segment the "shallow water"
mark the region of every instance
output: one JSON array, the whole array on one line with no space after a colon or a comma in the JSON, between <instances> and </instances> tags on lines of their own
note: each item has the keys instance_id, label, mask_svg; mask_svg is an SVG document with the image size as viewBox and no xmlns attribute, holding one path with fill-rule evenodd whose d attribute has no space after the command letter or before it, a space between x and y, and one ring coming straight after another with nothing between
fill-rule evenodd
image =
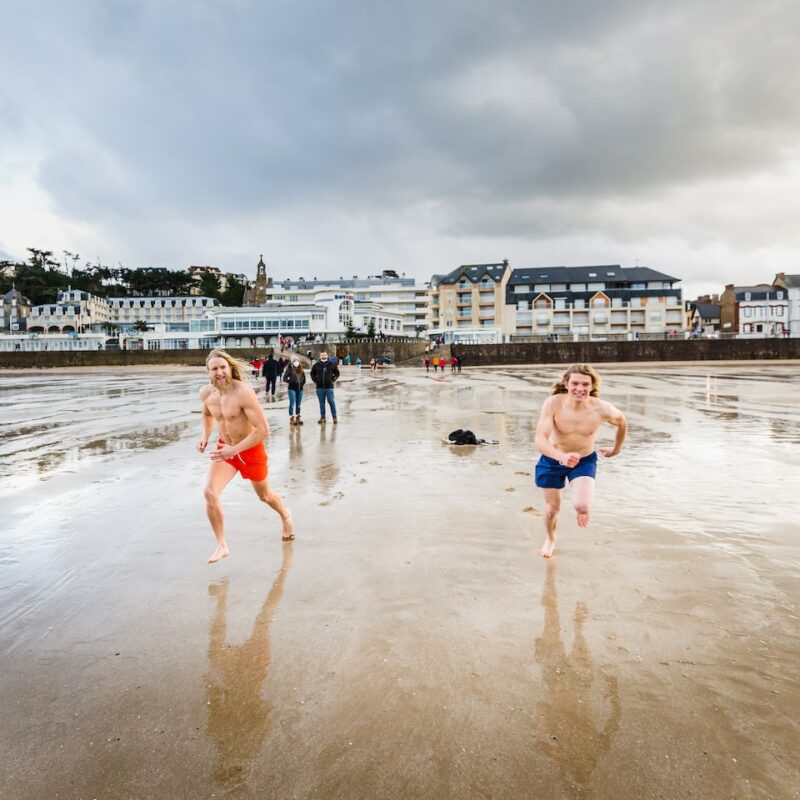
<instances>
[{"instance_id":1,"label":"shallow water","mask_svg":"<svg viewBox=\"0 0 800 800\"><path fill-rule=\"evenodd\" d=\"M264 405L273 432L268 442L271 483L293 509L299 539L282 547L278 518L237 478L224 495L231 558L211 567L204 561L214 546L201 499L208 460L193 449L201 431L197 392L205 376L195 369L0 373L0 499L4 513L0 573L0 640L6 701L0 739L5 754L0 797L77 797L593 797L799 797L800 705L800 551L794 504L800 472L800 380L796 364L604 367L602 395L623 410L632 426L624 452L600 465L592 525L578 531L565 500L556 558L547 563L536 555L542 537L540 497L532 485L533 437L538 410L557 369L533 366L426 375L419 370L345 371L337 395L340 425L316 426L315 397L306 392L303 428L289 430L285 397ZM456 427L469 427L496 446L454 448L441 441Z\"/></svg>"}]
</instances>

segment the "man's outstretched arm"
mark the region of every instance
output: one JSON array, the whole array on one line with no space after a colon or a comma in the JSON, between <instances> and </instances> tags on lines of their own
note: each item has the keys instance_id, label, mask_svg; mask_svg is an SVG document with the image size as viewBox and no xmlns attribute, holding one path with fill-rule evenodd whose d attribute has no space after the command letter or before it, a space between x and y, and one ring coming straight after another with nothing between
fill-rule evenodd
<instances>
[{"instance_id":1,"label":"man's outstretched arm","mask_svg":"<svg viewBox=\"0 0 800 800\"><path fill-rule=\"evenodd\" d=\"M609 404L610 412L607 420L610 424L615 425L617 429L614 446L613 448L600 448L599 453L605 457L612 457L618 454L621 450L627 434L628 425L625 416L617 409Z\"/></svg>"}]
</instances>

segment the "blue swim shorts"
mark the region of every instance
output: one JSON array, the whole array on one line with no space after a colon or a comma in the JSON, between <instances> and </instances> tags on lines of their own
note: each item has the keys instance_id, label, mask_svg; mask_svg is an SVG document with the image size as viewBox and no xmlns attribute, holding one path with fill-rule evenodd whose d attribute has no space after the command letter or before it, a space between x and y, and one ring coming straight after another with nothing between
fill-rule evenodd
<instances>
[{"instance_id":1,"label":"blue swim shorts","mask_svg":"<svg viewBox=\"0 0 800 800\"><path fill-rule=\"evenodd\" d=\"M542 454L535 468L535 482L537 487L552 489L564 489L566 478L570 481L583 476L595 479L597 468L597 453L594 452L582 458L573 468L566 467L556 460Z\"/></svg>"}]
</instances>

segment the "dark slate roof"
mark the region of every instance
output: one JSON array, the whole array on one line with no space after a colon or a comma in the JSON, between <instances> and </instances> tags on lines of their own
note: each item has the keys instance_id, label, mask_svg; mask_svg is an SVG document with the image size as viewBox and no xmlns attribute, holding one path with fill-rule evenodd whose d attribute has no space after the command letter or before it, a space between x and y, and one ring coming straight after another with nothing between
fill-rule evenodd
<instances>
[{"instance_id":1,"label":"dark slate roof","mask_svg":"<svg viewBox=\"0 0 800 800\"><path fill-rule=\"evenodd\" d=\"M519 268L513 270L508 285L535 283L539 282L562 283L611 282L623 282L627 283L655 281L668 281L675 282L679 279L654 270L648 267L622 267L618 265L600 265L596 266L582 266L568 267L562 266Z\"/></svg>"},{"instance_id":2,"label":"dark slate roof","mask_svg":"<svg viewBox=\"0 0 800 800\"><path fill-rule=\"evenodd\" d=\"M708 319L719 318L720 316L721 304L696 304L695 307L700 317L704 319Z\"/></svg>"},{"instance_id":3,"label":"dark slate roof","mask_svg":"<svg viewBox=\"0 0 800 800\"><path fill-rule=\"evenodd\" d=\"M800 288L800 274L784 274L782 279L784 283L787 288Z\"/></svg>"},{"instance_id":4,"label":"dark slate roof","mask_svg":"<svg viewBox=\"0 0 800 800\"><path fill-rule=\"evenodd\" d=\"M501 281L508 264L502 263L494 263L469 265L462 265L441 278L439 283L450 284L458 282L462 276L475 283L485 276L489 276L497 282Z\"/></svg>"},{"instance_id":5,"label":"dark slate roof","mask_svg":"<svg viewBox=\"0 0 800 800\"><path fill-rule=\"evenodd\" d=\"M765 285L758 286L733 286L736 300L747 302L745 295L750 293L750 300L774 300L778 299L777 292L781 292L786 300L786 292L782 288Z\"/></svg>"},{"instance_id":6,"label":"dark slate roof","mask_svg":"<svg viewBox=\"0 0 800 800\"><path fill-rule=\"evenodd\" d=\"M15 288L13 288L3 295L5 302L9 303L16 299L17 303L21 305L31 305L31 301Z\"/></svg>"}]
</instances>

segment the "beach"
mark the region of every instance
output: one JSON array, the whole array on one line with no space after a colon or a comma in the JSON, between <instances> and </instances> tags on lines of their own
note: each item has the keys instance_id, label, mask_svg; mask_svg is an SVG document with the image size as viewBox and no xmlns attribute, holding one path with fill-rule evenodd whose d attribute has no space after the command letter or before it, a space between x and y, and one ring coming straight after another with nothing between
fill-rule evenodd
<instances>
[{"instance_id":1,"label":"beach","mask_svg":"<svg viewBox=\"0 0 800 800\"><path fill-rule=\"evenodd\" d=\"M800 542L796 503L800 457L800 380L797 363L604 365L601 395L628 416L629 436L621 455L601 462L590 528L579 530L565 496L555 558L537 556L543 537L541 492L533 486L534 432L540 406L563 367L532 365L427 374L423 369L341 370L338 425L320 426L314 391L304 393L303 428L289 429L285 387L274 403L259 395L268 417L270 483L292 510L298 539L282 545L280 519L237 477L223 493L230 558L207 565L214 544L202 496L209 461L195 449L202 430L197 392L207 379L202 368L48 370L0 373L0 497L3 513L0 559L0 662L4 691L0 798L595 798L800 798ZM498 444L455 448L444 440L459 427ZM607 426L597 444L611 445L615 431Z\"/></svg>"}]
</instances>

